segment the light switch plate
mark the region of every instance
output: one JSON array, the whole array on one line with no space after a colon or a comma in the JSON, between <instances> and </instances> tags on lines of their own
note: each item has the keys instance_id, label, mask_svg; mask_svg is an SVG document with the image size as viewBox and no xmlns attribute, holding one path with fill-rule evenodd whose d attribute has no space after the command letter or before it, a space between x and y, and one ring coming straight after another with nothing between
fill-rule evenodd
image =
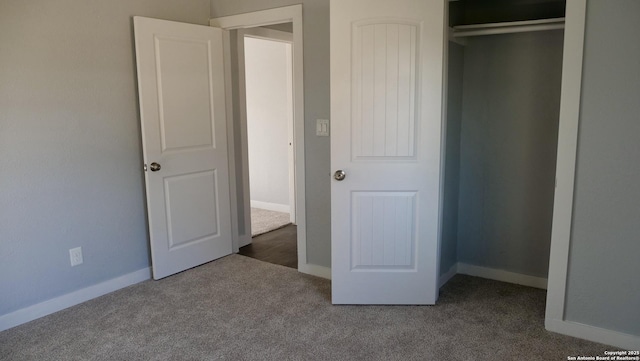
<instances>
[{"instance_id":1,"label":"light switch plate","mask_svg":"<svg viewBox=\"0 0 640 361\"><path fill-rule=\"evenodd\" d=\"M329 120L327 119L317 119L316 131L316 135L319 136L329 136Z\"/></svg>"}]
</instances>

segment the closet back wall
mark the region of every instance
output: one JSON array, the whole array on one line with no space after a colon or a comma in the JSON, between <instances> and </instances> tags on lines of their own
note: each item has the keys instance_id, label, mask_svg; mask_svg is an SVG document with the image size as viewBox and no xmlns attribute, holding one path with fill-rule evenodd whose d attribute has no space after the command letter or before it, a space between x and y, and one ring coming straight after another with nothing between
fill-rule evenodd
<instances>
[{"instance_id":1,"label":"closet back wall","mask_svg":"<svg viewBox=\"0 0 640 361\"><path fill-rule=\"evenodd\" d=\"M460 150L460 183L458 225L458 262L540 277L547 277L552 217L560 96L563 40L563 30L471 37L464 50L463 93Z\"/></svg>"}]
</instances>

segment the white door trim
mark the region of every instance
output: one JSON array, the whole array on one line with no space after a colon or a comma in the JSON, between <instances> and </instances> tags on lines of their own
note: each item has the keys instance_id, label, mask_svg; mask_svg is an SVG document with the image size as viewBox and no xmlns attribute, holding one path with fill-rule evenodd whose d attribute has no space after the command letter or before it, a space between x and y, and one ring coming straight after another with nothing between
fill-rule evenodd
<instances>
[{"instance_id":1,"label":"white door trim","mask_svg":"<svg viewBox=\"0 0 640 361\"><path fill-rule=\"evenodd\" d=\"M640 337L566 320L565 316L568 269L570 253L576 165L579 123L581 102L583 57L587 4L586 0L567 1L563 58L561 100L559 126L555 193L548 281L547 302L545 320L545 328L550 331L631 350L637 349L640 344Z\"/></svg>"},{"instance_id":2,"label":"white door trim","mask_svg":"<svg viewBox=\"0 0 640 361\"><path fill-rule=\"evenodd\" d=\"M303 32L302 5L293 5L278 8L210 19L210 25L229 30L255 27L288 22L292 22L293 28L293 102L294 114L295 166L296 201L295 202L297 229L298 271L313 274L307 266L305 188L304 116L303 67ZM235 230L237 235L237 212L231 216L236 218L235 222L236 226ZM233 147L233 137L230 133L230 147ZM229 45L227 32L225 44ZM227 95L231 95L230 89L227 87ZM227 69L231 70L231 65L227 65ZM248 149L244 143L243 150ZM247 211L249 210L246 205L238 205L244 206ZM247 198L244 203L249 203Z\"/></svg>"},{"instance_id":3,"label":"white door trim","mask_svg":"<svg viewBox=\"0 0 640 361\"><path fill-rule=\"evenodd\" d=\"M567 1L563 57L561 100L560 109L555 191L549 267L546 315L547 325L551 319L564 320L564 311L571 231L578 131L582 73L586 4L586 0Z\"/></svg>"},{"instance_id":4,"label":"white door trim","mask_svg":"<svg viewBox=\"0 0 640 361\"><path fill-rule=\"evenodd\" d=\"M640 337L566 320L565 315L567 278L570 253L575 180L582 83L582 76L587 0L573 0L567 2L563 57L562 82L556 174L556 182L549 267L547 301L545 321L545 328L551 331L596 342L604 343L625 349L636 349L640 343Z\"/></svg>"}]
</instances>

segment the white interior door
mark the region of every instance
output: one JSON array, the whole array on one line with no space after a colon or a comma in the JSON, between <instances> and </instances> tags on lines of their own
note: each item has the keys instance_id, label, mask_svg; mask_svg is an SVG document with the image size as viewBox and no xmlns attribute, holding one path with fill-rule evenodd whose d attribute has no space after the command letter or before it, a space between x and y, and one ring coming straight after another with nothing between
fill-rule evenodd
<instances>
[{"instance_id":1,"label":"white interior door","mask_svg":"<svg viewBox=\"0 0 640 361\"><path fill-rule=\"evenodd\" d=\"M153 274L155 280L230 254L232 250L225 108L222 42L222 30L212 27L135 17L134 22L144 161L146 170L145 175Z\"/></svg>"},{"instance_id":2,"label":"white interior door","mask_svg":"<svg viewBox=\"0 0 640 361\"><path fill-rule=\"evenodd\" d=\"M446 0L331 0L331 114L332 118L331 159L333 171L342 170L347 174L344 180L332 180L332 299L335 304L434 304L438 295L439 235L441 169L445 10Z\"/></svg>"}]
</instances>

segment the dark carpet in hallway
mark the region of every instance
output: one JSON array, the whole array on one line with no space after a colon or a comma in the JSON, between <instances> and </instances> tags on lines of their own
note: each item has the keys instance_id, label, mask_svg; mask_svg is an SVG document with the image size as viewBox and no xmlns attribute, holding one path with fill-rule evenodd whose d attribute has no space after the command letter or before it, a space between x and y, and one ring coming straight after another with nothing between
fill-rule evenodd
<instances>
[{"instance_id":1,"label":"dark carpet in hallway","mask_svg":"<svg viewBox=\"0 0 640 361\"><path fill-rule=\"evenodd\" d=\"M240 248L239 254L267 262L297 269L298 265L297 256L297 226L293 225L287 225L287 226L253 237L252 244Z\"/></svg>"}]
</instances>

